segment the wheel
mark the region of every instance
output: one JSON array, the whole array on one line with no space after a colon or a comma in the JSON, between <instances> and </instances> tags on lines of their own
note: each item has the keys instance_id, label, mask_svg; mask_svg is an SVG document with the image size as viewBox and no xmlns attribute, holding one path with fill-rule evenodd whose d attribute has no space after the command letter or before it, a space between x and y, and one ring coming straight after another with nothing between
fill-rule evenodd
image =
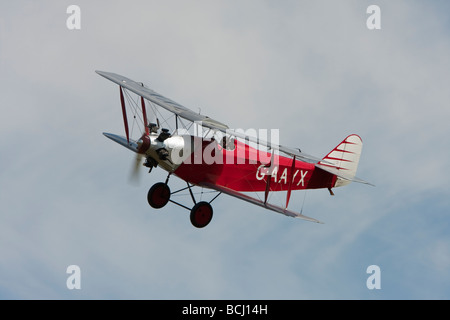
<instances>
[{"instance_id":1,"label":"wheel","mask_svg":"<svg viewBox=\"0 0 450 320\"><path fill-rule=\"evenodd\" d=\"M213 210L211 205L207 202L202 201L202 202L197 203L192 209L190 214L190 218L192 225L198 228L202 228L208 225L212 219L213 215Z\"/></svg>"},{"instance_id":2,"label":"wheel","mask_svg":"<svg viewBox=\"0 0 450 320\"><path fill-rule=\"evenodd\" d=\"M160 182L155 184L149 189L147 199L150 206L157 209L164 207L168 202L170 198L171 192L170 194L170 189L167 184L163 183L164 182Z\"/></svg>"}]
</instances>

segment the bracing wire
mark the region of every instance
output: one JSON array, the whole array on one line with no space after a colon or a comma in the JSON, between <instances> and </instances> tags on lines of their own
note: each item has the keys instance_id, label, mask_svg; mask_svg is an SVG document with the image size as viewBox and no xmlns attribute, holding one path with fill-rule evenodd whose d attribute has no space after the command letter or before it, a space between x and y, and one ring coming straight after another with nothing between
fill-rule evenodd
<instances>
[{"instance_id":1,"label":"bracing wire","mask_svg":"<svg viewBox=\"0 0 450 320\"><path fill-rule=\"evenodd\" d=\"M135 124L140 130L142 125L145 127L148 124L145 124L143 118L141 114L140 98L139 94L135 100L134 100L128 90L124 90L124 95L128 104L129 108L133 115L133 121L131 131L131 135L133 132ZM158 119L162 119L161 126L168 126L171 131L173 131L173 129L169 122L173 118L175 117L175 114L171 114L168 118L164 117L157 107L149 100L145 99L147 106L150 106L153 115ZM187 131L191 127L186 128L185 124L179 119L178 119L182 125Z\"/></svg>"},{"instance_id":2,"label":"bracing wire","mask_svg":"<svg viewBox=\"0 0 450 320\"><path fill-rule=\"evenodd\" d=\"M307 190L305 189L303 201L301 209L300 214L303 214L303 210L305 202Z\"/></svg>"},{"instance_id":3,"label":"bracing wire","mask_svg":"<svg viewBox=\"0 0 450 320\"><path fill-rule=\"evenodd\" d=\"M128 103L129 108L131 111L133 115L133 120L131 130L131 135L133 135L133 133L135 125L136 125L141 132L138 134L140 134L145 130L141 129L141 125L145 125L143 119L141 115L140 108L139 104L138 104L139 98L137 98L138 101L134 101L134 100L131 96L128 90L124 90L124 95Z\"/></svg>"}]
</instances>

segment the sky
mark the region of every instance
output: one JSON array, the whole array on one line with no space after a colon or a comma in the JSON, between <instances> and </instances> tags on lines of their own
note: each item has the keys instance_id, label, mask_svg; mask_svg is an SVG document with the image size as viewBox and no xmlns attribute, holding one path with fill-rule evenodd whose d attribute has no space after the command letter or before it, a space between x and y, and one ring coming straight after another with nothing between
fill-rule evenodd
<instances>
[{"instance_id":1,"label":"sky","mask_svg":"<svg viewBox=\"0 0 450 320\"><path fill-rule=\"evenodd\" d=\"M0 3L0 299L339 299L421 299L450 299L450 193L448 188L450 96L450 36L449 4L444 1L203 1L20 1ZM332 198L325 189L293 193L290 206L325 223L316 224L271 212L225 195L213 201L214 219L204 230L191 226L188 211L171 204L157 211L149 207L146 198L148 188L167 177L162 169L141 172L139 186L128 183L135 154L102 136L102 132L124 134L117 86L96 74L95 70L114 72L140 82L183 105L236 128L280 129L280 143L322 158L349 134L361 135L364 145L357 175L376 187L353 183L335 190ZM367 28L368 6L379 5L381 30ZM67 8L75 3L80 9L80 29L69 30ZM69 290L67 267L79 265L81 289ZM379 266L379 289L368 289L368 266ZM183 185L179 179L171 177L170 186Z\"/></svg>"}]
</instances>

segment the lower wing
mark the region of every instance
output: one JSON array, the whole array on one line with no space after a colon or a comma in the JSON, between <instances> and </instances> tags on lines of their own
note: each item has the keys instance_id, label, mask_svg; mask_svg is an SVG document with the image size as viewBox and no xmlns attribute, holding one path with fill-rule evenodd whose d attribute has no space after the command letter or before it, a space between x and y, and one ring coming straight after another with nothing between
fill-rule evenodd
<instances>
[{"instance_id":1,"label":"lower wing","mask_svg":"<svg viewBox=\"0 0 450 320\"><path fill-rule=\"evenodd\" d=\"M319 223L324 223L320 221L297 212L292 211L282 207L267 203L243 193L221 186L215 185L208 183L200 185L202 186L213 189L234 197L248 202L259 206L291 217L298 218L312 222Z\"/></svg>"}]
</instances>

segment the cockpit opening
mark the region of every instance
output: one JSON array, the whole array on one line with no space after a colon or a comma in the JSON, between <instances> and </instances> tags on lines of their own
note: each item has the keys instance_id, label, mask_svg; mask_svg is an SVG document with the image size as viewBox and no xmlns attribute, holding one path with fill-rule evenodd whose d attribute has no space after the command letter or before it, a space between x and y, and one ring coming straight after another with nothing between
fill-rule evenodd
<instances>
[{"instance_id":1,"label":"cockpit opening","mask_svg":"<svg viewBox=\"0 0 450 320\"><path fill-rule=\"evenodd\" d=\"M224 136L222 139L221 144L222 147L227 150L232 151L234 150L236 146L235 145L235 139L232 137L228 137Z\"/></svg>"}]
</instances>

